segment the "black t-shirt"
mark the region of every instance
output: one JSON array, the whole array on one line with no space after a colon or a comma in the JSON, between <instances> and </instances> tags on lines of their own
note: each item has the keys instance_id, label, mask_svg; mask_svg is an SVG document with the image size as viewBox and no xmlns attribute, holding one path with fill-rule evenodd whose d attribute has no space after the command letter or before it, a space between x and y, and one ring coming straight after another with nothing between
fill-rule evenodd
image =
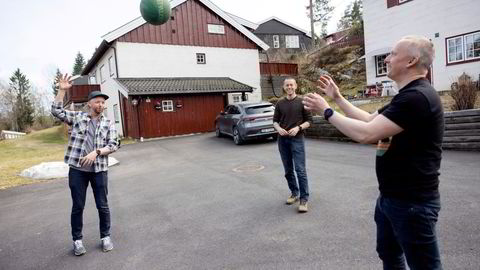
<instances>
[{"instance_id":1,"label":"black t-shirt","mask_svg":"<svg viewBox=\"0 0 480 270\"><path fill-rule=\"evenodd\" d=\"M438 185L438 180L442 149L441 149L444 127L443 108L439 97L436 91L426 79L419 79L411 82L399 91L389 104L378 111L380 113L401 127L403 131L393 137L382 140L377 146L376 169L380 192L383 196L418 201L434 199L439 198Z\"/></svg>"},{"instance_id":2,"label":"black t-shirt","mask_svg":"<svg viewBox=\"0 0 480 270\"><path fill-rule=\"evenodd\" d=\"M301 97L297 96L293 99L289 100L286 98L282 98L276 103L273 121L279 123L280 127L288 131L290 129L300 125L305 122L312 122L312 116L310 112L304 109ZM303 130L296 135L298 136L302 136Z\"/></svg>"}]
</instances>

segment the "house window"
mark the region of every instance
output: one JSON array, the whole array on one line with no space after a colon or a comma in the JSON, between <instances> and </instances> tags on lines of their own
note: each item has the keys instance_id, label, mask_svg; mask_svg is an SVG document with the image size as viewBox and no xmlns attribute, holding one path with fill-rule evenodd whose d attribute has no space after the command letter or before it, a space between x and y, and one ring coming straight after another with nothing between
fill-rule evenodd
<instances>
[{"instance_id":1,"label":"house window","mask_svg":"<svg viewBox=\"0 0 480 270\"><path fill-rule=\"evenodd\" d=\"M206 64L206 57L205 53L197 53L196 56L197 60L197 64Z\"/></svg>"},{"instance_id":2,"label":"house window","mask_svg":"<svg viewBox=\"0 0 480 270\"><path fill-rule=\"evenodd\" d=\"M100 79L101 83L104 83L106 80L105 72L105 68L103 64L100 68Z\"/></svg>"},{"instance_id":3,"label":"house window","mask_svg":"<svg viewBox=\"0 0 480 270\"><path fill-rule=\"evenodd\" d=\"M399 5L400 4L406 2L411 0L398 0Z\"/></svg>"},{"instance_id":4,"label":"house window","mask_svg":"<svg viewBox=\"0 0 480 270\"><path fill-rule=\"evenodd\" d=\"M111 55L108 59L108 63L110 75L111 78L114 74L114 69L113 58Z\"/></svg>"},{"instance_id":5,"label":"house window","mask_svg":"<svg viewBox=\"0 0 480 270\"><path fill-rule=\"evenodd\" d=\"M239 94L234 94L236 95L232 95L233 99L233 102L236 103L240 102L241 100L241 95Z\"/></svg>"},{"instance_id":6,"label":"house window","mask_svg":"<svg viewBox=\"0 0 480 270\"><path fill-rule=\"evenodd\" d=\"M448 61L449 63L461 61L463 60L463 37L458 37L456 38L450 39L447 41L448 45Z\"/></svg>"},{"instance_id":7,"label":"house window","mask_svg":"<svg viewBox=\"0 0 480 270\"><path fill-rule=\"evenodd\" d=\"M276 48L280 48L280 44L279 35L273 35L273 47Z\"/></svg>"},{"instance_id":8,"label":"house window","mask_svg":"<svg viewBox=\"0 0 480 270\"><path fill-rule=\"evenodd\" d=\"M378 77L387 75L388 70L386 65L385 60L388 55L389 54L382 54L384 55L379 55L375 56L376 70L376 76Z\"/></svg>"},{"instance_id":9,"label":"house window","mask_svg":"<svg viewBox=\"0 0 480 270\"><path fill-rule=\"evenodd\" d=\"M163 100L162 103L162 111L167 112L173 112L173 101L171 100Z\"/></svg>"},{"instance_id":10,"label":"house window","mask_svg":"<svg viewBox=\"0 0 480 270\"><path fill-rule=\"evenodd\" d=\"M208 33L217 34L225 34L225 30L224 25L212 24L208 24Z\"/></svg>"},{"instance_id":11,"label":"house window","mask_svg":"<svg viewBox=\"0 0 480 270\"><path fill-rule=\"evenodd\" d=\"M299 37L295 35L287 35L286 37L285 35L286 44L286 48L300 48L299 43Z\"/></svg>"},{"instance_id":12,"label":"house window","mask_svg":"<svg viewBox=\"0 0 480 270\"><path fill-rule=\"evenodd\" d=\"M476 61L480 60L480 31L476 32L462 35L449 38L446 38L447 64L460 63L458 62Z\"/></svg>"},{"instance_id":13,"label":"house window","mask_svg":"<svg viewBox=\"0 0 480 270\"><path fill-rule=\"evenodd\" d=\"M467 60L476 59L480 58L480 32L476 32L476 33L465 35L465 53L466 51L465 58Z\"/></svg>"},{"instance_id":14,"label":"house window","mask_svg":"<svg viewBox=\"0 0 480 270\"><path fill-rule=\"evenodd\" d=\"M90 84L97 84L96 73L97 72L93 72L90 76Z\"/></svg>"},{"instance_id":15,"label":"house window","mask_svg":"<svg viewBox=\"0 0 480 270\"><path fill-rule=\"evenodd\" d=\"M118 108L118 104L114 104L113 106L113 110L115 123L119 123L120 121L119 113Z\"/></svg>"}]
</instances>

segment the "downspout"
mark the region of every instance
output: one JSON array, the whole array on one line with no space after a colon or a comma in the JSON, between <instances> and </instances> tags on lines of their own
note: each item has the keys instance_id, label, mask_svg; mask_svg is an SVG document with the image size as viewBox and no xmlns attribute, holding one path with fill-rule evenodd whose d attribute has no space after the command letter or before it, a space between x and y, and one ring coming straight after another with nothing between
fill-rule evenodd
<instances>
[{"instance_id":1,"label":"downspout","mask_svg":"<svg viewBox=\"0 0 480 270\"><path fill-rule=\"evenodd\" d=\"M115 66L116 73L116 77L119 78L118 69L117 55L116 51L116 47L112 45L111 48L112 48L114 52Z\"/></svg>"},{"instance_id":2,"label":"downspout","mask_svg":"<svg viewBox=\"0 0 480 270\"><path fill-rule=\"evenodd\" d=\"M280 97L276 94L274 86L273 77L271 73L271 69L269 67L269 76L268 80L269 80L271 84L272 92L276 98L278 98ZM266 50L267 64L269 64L270 63L269 58L268 52Z\"/></svg>"}]
</instances>

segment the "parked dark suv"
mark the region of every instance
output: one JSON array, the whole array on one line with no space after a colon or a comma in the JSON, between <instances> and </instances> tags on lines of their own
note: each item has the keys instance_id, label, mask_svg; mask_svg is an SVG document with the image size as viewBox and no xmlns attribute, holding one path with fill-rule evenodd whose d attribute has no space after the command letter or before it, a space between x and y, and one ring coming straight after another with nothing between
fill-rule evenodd
<instances>
[{"instance_id":1,"label":"parked dark suv","mask_svg":"<svg viewBox=\"0 0 480 270\"><path fill-rule=\"evenodd\" d=\"M266 138L270 137L277 138L277 133L273 126L274 105L268 102L250 103L244 103L242 102L229 105L216 117L215 124L217 137L224 135L232 136L235 144L239 145L248 140Z\"/></svg>"}]
</instances>

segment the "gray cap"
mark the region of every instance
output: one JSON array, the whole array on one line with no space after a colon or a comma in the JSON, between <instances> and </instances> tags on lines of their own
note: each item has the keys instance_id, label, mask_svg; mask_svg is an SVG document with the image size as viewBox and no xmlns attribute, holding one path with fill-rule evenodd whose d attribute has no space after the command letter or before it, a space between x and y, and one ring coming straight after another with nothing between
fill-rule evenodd
<instances>
[{"instance_id":1,"label":"gray cap","mask_svg":"<svg viewBox=\"0 0 480 270\"><path fill-rule=\"evenodd\" d=\"M109 97L109 96L99 91L92 91L88 96L88 101L89 101L94 98L99 97L103 97L106 101Z\"/></svg>"}]
</instances>

